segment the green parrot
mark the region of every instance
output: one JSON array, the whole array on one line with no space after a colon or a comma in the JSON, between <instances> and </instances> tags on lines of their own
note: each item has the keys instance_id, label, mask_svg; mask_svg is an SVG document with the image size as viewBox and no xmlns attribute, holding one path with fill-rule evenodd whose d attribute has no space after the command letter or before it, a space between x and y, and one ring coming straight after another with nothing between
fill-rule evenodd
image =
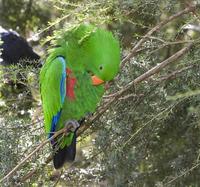
<instances>
[{"instance_id":1,"label":"green parrot","mask_svg":"<svg viewBox=\"0 0 200 187\"><path fill-rule=\"evenodd\" d=\"M116 75L118 73L120 61L120 49L118 40L114 38L111 32L104 30L88 24L82 24L72 28L64 32L61 32L58 38L54 40L54 47L49 51L49 55L42 68L40 74L40 89L44 116L45 130L49 137L49 138L57 131L63 128L67 125L73 125L69 133L60 136L51 141L54 151L53 162L56 169L61 168L66 161L72 161L75 159L76 149L76 132L79 126L79 123L85 116L94 112L104 93L105 89L105 82L113 79Z\"/></svg>"}]
</instances>

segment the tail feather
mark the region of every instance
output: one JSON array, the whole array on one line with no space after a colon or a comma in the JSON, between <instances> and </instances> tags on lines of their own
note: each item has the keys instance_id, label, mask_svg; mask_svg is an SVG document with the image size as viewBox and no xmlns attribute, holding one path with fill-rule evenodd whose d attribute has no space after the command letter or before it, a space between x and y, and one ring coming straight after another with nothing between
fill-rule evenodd
<instances>
[{"instance_id":1,"label":"tail feather","mask_svg":"<svg viewBox=\"0 0 200 187\"><path fill-rule=\"evenodd\" d=\"M58 148L58 151L57 148L56 143L53 147L54 150L56 150L53 157L53 161L55 169L58 169L62 167L66 161L71 162L69 161L74 161L76 153L76 134L75 132L72 140L72 142L69 146L65 146L65 147L61 149L62 148Z\"/></svg>"}]
</instances>

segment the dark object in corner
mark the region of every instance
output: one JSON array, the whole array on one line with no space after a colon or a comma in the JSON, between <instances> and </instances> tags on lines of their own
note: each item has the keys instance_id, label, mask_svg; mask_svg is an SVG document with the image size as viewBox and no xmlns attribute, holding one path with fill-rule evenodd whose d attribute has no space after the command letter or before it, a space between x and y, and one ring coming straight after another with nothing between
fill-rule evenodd
<instances>
[{"instance_id":1,"label":"dark object in corner","mask_svg":"<svg viewBox=\"0 0 200 187\"><path fill-rule=\"evenodd\" d=\"M20 36L17 32L10 30L3 29L0 25L0 41L3 43L0 43L0 73L1 77L0 82L1 84L0 89L0 93L1 97L5 100L7 106L12 107L14 102L9 102L9 100L15 99L20 97L21 98L20 102L16 102L16 109L13 113L21 115L30 115L26 111L25 114L20 114L21 110L28 111L32 107L33 99L32 94L37 88L33 81L31 87L28 81L27 76L30 68L34 73L38 71L42 64L40 61L40 56L34 52L32 48L24 38ZM17 65L15 66L9 67L12 65Z\"/></svg>"},{"instance_id":2,"label":"dark object in corner","mask_svg":"<svg viewBox=\"0 0 200 187\"><path fill-rule=\"evenodd\" d=\"M40 58L40 56L35 53L32 48L33 47L30 47L27 41L23 38L16 32L11 30L7 30L3 29L0 25L0 33L1 41L3 41L3 43L4 44L0 45L0 48L2 48L2 56L1 54L2 61L0 61L0 64L5 65L17 64L18 63L22 60L22 64L23 62L22 58L23 59L25 59L28 61L38 61ZM34 66L34 65L34 63L29 64ZM36 65L38 65L38 63L35 64Z\"/></svg>"}]
</instances>

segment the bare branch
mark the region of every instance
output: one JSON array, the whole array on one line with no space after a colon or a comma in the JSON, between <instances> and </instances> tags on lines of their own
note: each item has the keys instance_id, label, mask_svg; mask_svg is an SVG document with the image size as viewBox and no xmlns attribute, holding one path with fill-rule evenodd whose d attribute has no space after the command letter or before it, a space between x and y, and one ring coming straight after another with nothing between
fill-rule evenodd
<instances>
[{"instance_id":1,"label":"bare branch","mask_svg":"<svg viewBox=\"0 0 200 187\"><path fill-rule=\"evenodd\" d=\"M157 80L157 82L161 82L167 80L176 78L177 73L178 74L182 74L181 73L193 68L194 66L195 68L195 65L192 65L188 66L178 70L176 70L166 76L162 77L161 78Z\"/></svg>"},{"instance_id":2,"label":"bare branch","mask_svg":"<svg viewBox=\"0 0 200 187\"><path fill-rule=\"evenodd\" d=\"M167 59L162 62L145 73L140 76L134 80L131 84L136 84L148 78L157 73L162 69L179 58L185 54L192 46L193 45L191 42L190 44L180 50L173 55L171 56Z\"/></svg>"},{"instance_id":3,"label":"bare branch","mask_svg":"<svg viewBox=\"0 0 200 187\"><path fill-rule=\"evenodd\" d=\"M122 61L121 66L122 66L128 62L137 52L143 43L155 32L159 30L165 25L175 19L181 16L190 12L195 12L193 11L197 8L196 7L195 5L192 5L179 12L162 21L157 25L150 30L134 47L131 51L131 53L125 57Z\"/></svg>"},{"instance_id":4,"label":"bare branch","mask_svg":"<svg viewBox=\"0 0 200 187\"><path fill-rule=\"evenodd\" d=\"M174 178L167 182L164 186L166 186L172 183L178 179L184 176L185 175L186 175L193 170L198 167L199 167L200 163L198 163L186 171L184 172L180 175Z\"/></svg>"}]
</instances>

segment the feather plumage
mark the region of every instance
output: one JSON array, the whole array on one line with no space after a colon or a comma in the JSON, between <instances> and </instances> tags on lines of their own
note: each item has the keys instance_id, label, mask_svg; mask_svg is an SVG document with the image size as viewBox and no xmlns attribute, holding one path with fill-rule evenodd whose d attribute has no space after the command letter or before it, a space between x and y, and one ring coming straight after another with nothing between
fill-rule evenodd
<instances>
[{"instance_id":1,"label":"feather plumage","mask_svg":"<svg viewBox=\"0 0 200 187\"><path fill-rule=\"evenodd\" d=\"M65 32L61 32L58 38L52 42L57 46L49 51L50 54L45 63L41 71L40 78L41 88L41 92L45 122L45 129L47 133L51 133L51 129L57 131L63 128L67 120L80 120L85 117L89 113L93 113L101 99L104 92L104 85L97 85L95 86L92 84L91 73L100 78L102 82L112 80L119 70L120 56L119 43L110 32L100 29L90 25L80 25ZM75 156L76 131L66 136L57 139L56 143L52 146L57 148L54 158L54 164L55 168L61 167L65 161L73 160ZM63 79L63 72L68 70L66 69L70 69L70 73L68 73L67 77ZM65 60L65 68L63 64L63 60ZM60 55L64 58L60 59ZM65 97L63 97L63 93L65 93Z\"/></svg>"}]
</instances>

